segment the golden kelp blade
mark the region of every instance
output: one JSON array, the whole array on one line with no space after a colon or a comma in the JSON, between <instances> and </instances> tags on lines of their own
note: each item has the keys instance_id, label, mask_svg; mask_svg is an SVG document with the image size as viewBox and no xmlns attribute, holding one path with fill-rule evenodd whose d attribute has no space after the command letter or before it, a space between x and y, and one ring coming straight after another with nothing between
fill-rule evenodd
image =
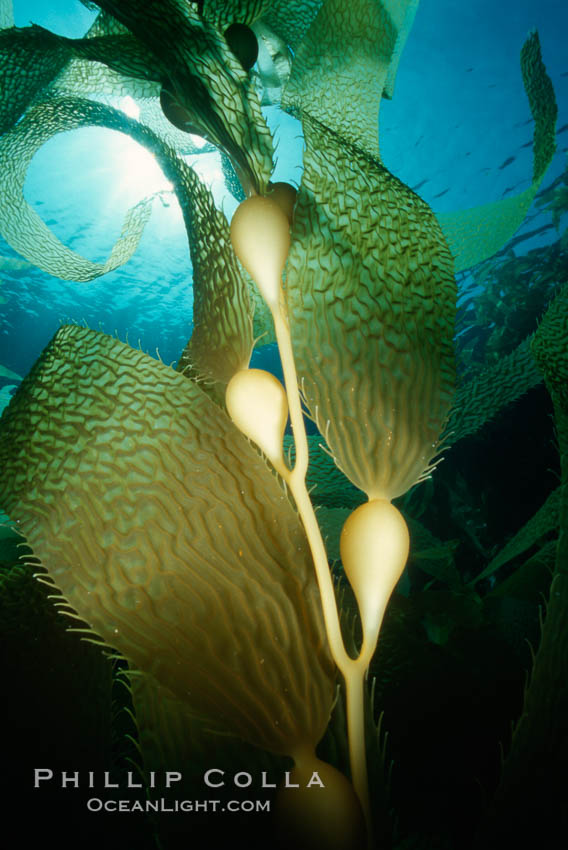
<instances>
[{"instance_id":1,"label":"golden kelp blade","mask_svg":"<svg viewBox=\"0 0 568 850\"><path fill-rule=\"evenodd\" d=\"M393 499L421 479L436 452L438 440L451 404L454 378L453 335L456 292L451 256L435 217L426 203L376 161L317 122L304 116L306 147L303 178L295 210L292 245L286 269L287 296L297 366L309 407L339 466L355 485L372 497Z\"/></svg>"},{"instance_id":2,"label":"golden kelp blade","mask_svg":"<svg viewBox=\"0 0 568 850\"><path fill-rule=\"evenodd\" d=\"M226 385L236 372L248 367L254 343L253 334L253 310L248 285L231 248L228 224L224 214L216 209L210 192L196 179L192 184L191 233L190 241L193 271L194 306L193 311L194 328L192 335L181 356L177 368L186 375L202 381L204 387L218 403L224 404Z\"/></svg>"},{"instance_id":3,"label":"golden kelp blade","mask_svg":"<svg viewBox=\"0 0 568 850\"><path fill-rule=\"evenodd\" d=\"M0 432L0 504L20 529L68 603L108 645L116 648L133 664L152 675L194 710L250 741L274 752L287 753L301 741L316 742L325 731L333 698L333 669L326 646L319 600L305 538L297 518L268 467L215 404L194 383L147 356L103 334L68 325L58 332L3 415Z\"/></svg>"}]
</instances>

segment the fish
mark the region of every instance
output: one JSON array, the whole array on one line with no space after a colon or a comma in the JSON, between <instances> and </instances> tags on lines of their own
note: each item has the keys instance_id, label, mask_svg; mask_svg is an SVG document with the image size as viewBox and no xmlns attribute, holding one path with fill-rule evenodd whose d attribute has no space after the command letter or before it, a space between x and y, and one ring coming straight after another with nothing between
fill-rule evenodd
<instances>
[{"instance_id":1,"label":"fish","mask_svg":"<svg viewBox=\"0 0 568 850\"><path fill-rule=\"evenodd\" d=\"M515 161L515 156L510 156L512 157L508 157L499 167L499 170L502 170L513 162Z\"/></svg>"}]
</instances>

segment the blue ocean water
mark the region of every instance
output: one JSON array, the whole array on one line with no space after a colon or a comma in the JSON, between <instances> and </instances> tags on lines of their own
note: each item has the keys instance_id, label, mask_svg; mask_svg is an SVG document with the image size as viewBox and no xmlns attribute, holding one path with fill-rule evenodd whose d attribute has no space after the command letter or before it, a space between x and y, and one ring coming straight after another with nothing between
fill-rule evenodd
<instances>
[{"instance_id":1,"label":"blue ocean water","mask_svg":"<svg viewBox=\"0 0 568 850\"><path fill-rule=\"evenodd\" d=\"M532 172L532 121L520 74L519 52L530 29L538 29L544 58L559 104L557 153L544 181L543 189L565 170L568 139L568 65L564 35L568 29L568 5L562 0L473 0L469 4L448 0L423 0L400 63L394 98L380 105L380 147L385 165L421 195L439 213L493 201L529 186ZM191 333L193 294L187 240L177 200L171 195L166 202L155 199L152 216L135 255L123 268L89 283L64 282L32 268L2 271L0 290L0 364L23 377L62 322L72 320L128 339L153 355L157 348L164 362L175 362ZM129 139L108 130L84 129L53 138L36 154L26 181L26 197L63 242L93 261L105 261L118 235L126 210L143 197L167 185L151 156ZM94 16L77 0L13 0L16 26L36 23L74 38L85 32ZM277 178L297 183L301 178L302 141L300 124L273 107L266 112L279 141ZM219 159L214 153L194 156L193 163L229 217L237 204L224 187ZM517 248L519 253L558 238L549 213L533 208L523 226L524 231L549 228ZM18 256L0 240L0 256Z\"/></svg>"}]
</instances>

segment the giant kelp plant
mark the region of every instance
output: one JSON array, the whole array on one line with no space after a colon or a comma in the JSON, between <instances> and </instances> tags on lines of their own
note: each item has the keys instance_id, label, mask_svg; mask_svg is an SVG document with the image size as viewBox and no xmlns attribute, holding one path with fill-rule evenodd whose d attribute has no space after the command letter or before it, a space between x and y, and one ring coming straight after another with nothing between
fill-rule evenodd
<instances>
[{"instance_id":1,"label":"giant kelp plant","mask_svg":"<svg viewBox=\"0 0 568 850\"><path fill-rule=\"evenodd\" d=\"M179 199L188 236L195 295L194 330L175 370L128 345L89 328L67 325L58 331L4 412L0 424L0 504L13 525L3 530L3 629L20 653L32 652L34 624L74 659L74 682L84 675L97 699L97 761L123 775L136 762L151 800L157 796L155 773L178 768L185 777L184 794L196 796L196 776L212 757L285 775L274 795L275 818L262 828L283 846L362 847L500 846L510 838L559 834L561 803L543 820L543 813L558 792L550 777L566 753L566 689L566 654L565 543L566 298L562 287L535 335L455 389L456 274L491 258L516 231L535 197L555 149L556 104L534 32L521 51L521 69L535 128L533 182L525 192L497 203L441 217L381 163L378 135L379 101L394 94L396 72L419 0L202 0L99 0L100 14L84 39L65 39L39 27L10 28L9 3L3 6L0 59L2 77L0 230L8 243L28 261L63 279L89 281L132 257L150 211L149 199L132 209L107 263L95 264L75 254L59 241L23 199L26 169L38 147L58 132L95 124L124 132L153 152ZM458 484L445 504L427 489L440 449L462 440L543 379L553 401L562 458L562 486L500 552L491 551L468 511L467 481ZM550 602L524 705L501 775L469 753L460 771L441 755L448 775L480 777L494 802L460 804L432 766L438 801L415 787L412 760L429 759L427 746L408 732L416 752L406 752L401 729L416 722L412 681L445 694L441 671L450 661L479 688L470 642L479 646L478 668L491 656L521 672L527 663L518 643L530 635L540 593L547 590L547 567L554 571ZM275 102L302 121L305 147L301 187L270 183L275 152L260 105ZM232 190L244 198L230 225L185 160L193 133L220 149ZM89 651L61 628L33 573L53 590L50 598L115 664ZM286 383L249 366L252 350L277 340ZM529 625L520 640L503 637L511 623L504 600L526 600ZM162 847L187 843L188 824L164 817L154 824ZM477 560L463 568L447 529L466 533ZM128 94L141 104L139 121L108 105L103 97ZM384 710L383 726L392 731L395 768L390 781L378 713ZM501 716L479 720L491 747L504 735ZM496 585L498 571L539 543L541 550ZM306 436L302 405L321 433ZM24 539L18 564L15 529ZM521 709L507 693L512 717ZM469 828L455 815L468 811Z\"/></svg>"}]
</instances>

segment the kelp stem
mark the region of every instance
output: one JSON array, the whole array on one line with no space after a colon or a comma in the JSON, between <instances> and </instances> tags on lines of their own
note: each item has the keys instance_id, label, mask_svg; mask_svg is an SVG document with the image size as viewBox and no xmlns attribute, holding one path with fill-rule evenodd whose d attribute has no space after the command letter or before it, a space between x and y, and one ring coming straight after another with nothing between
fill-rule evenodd
<instances>
[{"instance_id":1,"label":"kelp stem","mask_svg":"<svg viewBox=\"0 0 568 850\"><path fill-rule=\"evenodd\" d=\"M282 307L273 311L276 336L283 370L296 451L294 468L285 472L284 477L296 502L296 506L304 527L312 555L322 602L325 626L333 658L344 678L346 689L348 736L351 770L353 785L361 803L366 823L368 844L370 849L373 835L366 758L364 708L364 679L369 662L375 647L367 644L358 659L351 659L346 652L342 636L334 589L326 552L319 527L305 481L309 457L307 440L302 411L296 370L287 318Z\"/></svg>"},{"instance_id":2,"label":"kelp stem","mask_svg":"<svg viewBox=\"0 0 568 850\"><path fill-rule=\"evenodd\" d=\"M353 785L361 803L367 828L367 842L370 849L373 845L372 818L368 782L368 775L366 757L365 734L364 687L367 665L361 664L358 658L356 662L350 661L348 675L342 671L345 679L346 687L347 719L349 752L351 772Z\"/></svg>"},{"instance_id":3,"label":"kelp stem","mask_svg":"<svg viewBox=\"0 0 568 850\"><path fill-rule=\"evenodd\" d=\"M308 448L298 388L297 377L288 324L281 311L274 311L273 315L277 339L284 375L296 451L296 460L293 469L285 471L285 480L291 490L310 545L320 592L327 635L334 660L342 673L351 661L344 648L332 579L330 572L325 548L312 504L305 483L305 478L308 462Z\"/></svg>"}]
</instances>

